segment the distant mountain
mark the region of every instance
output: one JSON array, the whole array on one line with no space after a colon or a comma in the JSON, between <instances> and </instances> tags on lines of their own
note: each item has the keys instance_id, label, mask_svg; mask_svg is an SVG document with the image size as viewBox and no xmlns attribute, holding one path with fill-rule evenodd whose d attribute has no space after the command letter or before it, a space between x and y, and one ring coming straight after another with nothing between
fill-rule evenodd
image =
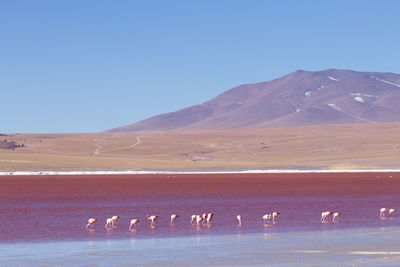
<instances>
[{"instance_id":1,"label":"distant mountain","mask_svg":"<svg viewBox=\"0 0 400 267\"><path fill-rule=\"evenodd\" d=\"M206 129L239 128L292 126L349 123L400 122L400 75L392 73L360 72L345 70L329 69L329 70L313 72L299 70L280 78L265 82L253 84L245 84L231 89L207 102L180 110L155 116L133 124L109 130L114 132L129 131L142 131L183 129Z\"/></svg>"}]
</instances>

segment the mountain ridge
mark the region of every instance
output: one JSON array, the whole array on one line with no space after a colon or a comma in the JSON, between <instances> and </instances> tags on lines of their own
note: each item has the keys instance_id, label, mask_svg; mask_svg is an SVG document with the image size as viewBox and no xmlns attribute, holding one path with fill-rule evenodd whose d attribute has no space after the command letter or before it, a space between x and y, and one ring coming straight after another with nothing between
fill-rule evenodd
<instances>
[{"instance_id":1,"label":"mountain ridge","mask_svg":"<svg viewBox=\"0 0 400 267\"><path fill-rule=\"evenodd\" d=\"M154 116L136 123L108 130L114 132L147 131L155 131L182 129L216 129L293 126L329 124L354 123L400 122L400 75L395 73L361 72L350 70L328 69L321 71L309 71L299 70L269 81L243 84L228 90L206 102L175 111Z\"/></svg>"}]
</instances>

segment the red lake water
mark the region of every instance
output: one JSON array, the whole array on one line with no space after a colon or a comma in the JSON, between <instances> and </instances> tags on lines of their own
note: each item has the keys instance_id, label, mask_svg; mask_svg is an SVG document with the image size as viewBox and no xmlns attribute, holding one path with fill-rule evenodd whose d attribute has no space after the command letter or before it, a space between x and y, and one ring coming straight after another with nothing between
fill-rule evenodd
<instances>
[{"instance_id":1,"label":"red lake water","mask_svg":"<svg viewBox=\"0 0 400 267\"><path fill-rule=\"evenodd\" d=\"M271 174L167 174L125 175L70 175L4 176L0 178L0 215L3 221L0 225L0 242L7 243L31 241L36 242L83 240L161 237L177 237L201 235L287 232L336 230L348 228L367 227L398 226L400 219L396 216L380 219L379 214L380 207L400 209L400 173L385 173L367 172L365 173L293 173ZM202 225L190 224L191 214L211 213L215 214L211 225ZM328 210L341 213L337 223L320 223L321 212ZM275 224L264 224L262 216L273 211L280 213ZM106 219L116 214L121 217L114 229L105 229ZM94 230L85 230L88 218L97 218L98 222L94 226ZM147 214L160 216L153 228L146 217ZM132 218L140 219L134 231L127 230ZM169 223L171 213L180 215L174 226ZM242 226L238 226L236 215L242 215Z\"/></svg>"}]
</instances>

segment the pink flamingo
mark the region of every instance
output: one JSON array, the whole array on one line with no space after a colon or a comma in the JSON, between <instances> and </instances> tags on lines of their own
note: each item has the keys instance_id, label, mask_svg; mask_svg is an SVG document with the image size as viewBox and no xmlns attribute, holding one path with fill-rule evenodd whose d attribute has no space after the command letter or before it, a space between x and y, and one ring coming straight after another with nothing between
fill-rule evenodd
<instances>
[{"instance_id":1,"label":"pink flamingo","mask_svg":"<svg viewBox=\"0 0 400 267\"><path fill-rule=\"evenodd\" d=\"M155 222L158 218L158 216L156 215L151 215L153 216L147 215L147 218L150 222L151 220L151 226L153 226Z\"/></svg>"},{"instance_id":2,"label":"pink flamingo","mask_svg":"<svg viewBox=\"0 0 400 267\"><path fill-rule=\"evenodd\" d=\"M333 215L332 222L336 222L337 218L342 214L338 212L334 212Z\"/></svg>"},{"instance_id":3,"label":"pink flamingo","mask_svg":"<svg viewBox=\"0 0 400 267\"><path fill-rule=\"evenodd\" d=\"M87 230L89 226L90 226L94 227L94 223L98 221L96 218L89 218L88 221L88 225L87 223L86 228Z\"/></svg>"},{"instance_id":4,"label":"pink flamingo","mask_svg":"<svg viewBox=\"0 0 400 267\"><path fill-rule=\"evenodd\" d=\"M389 209L388 216L392 216L393 214L396 210L392 208L393 209Z\"/></svg>"},{"instance_id":5,"label":"pink flamingo","mask_svg":"<svg viewBox=\"0 0 400 267\"><path fill-rule=\"evenodd\" d=\"M270 220L272 215L270 214L266 214L262 217L264 221L264 225L265 223L269 223L269 218Z\"/></svg>"},{"instance_id":6,"label":"pink flamingo","mask_svg":"<svg viewBox=\"0 0 400 267\"><path fill-rule=\"evenodd\" d=\"M213 213L208 213L206 217L207 224L210 225L211 223L212 218L213 220L214 214Z\"/></svg>"},{"instance_id":7,"label":"pink flamingo","mask_svg":"<svg viewBox=\"0 0 400 267\"><path fill-rule=\"evenodd\" d=\"M175 220L180 216L176 214L172 214L174 215L171 215L171 219L170 223L173 224L174 224Z\"/></svg>"},{"instance_id":8,"label":"pink flamingo","mask_svg":"<svg viewBox=\"0 0 400 267\"><path fill-rule=\"evenodd\" d=\"M199 215L196 216L196 221L197 225L201 225L200 224L203 220L203 218Z\"/></svg>"},{"instance_id":9,"label":"pink flamingo","mask_svg":"<svg viewBox=\"0 0 400 267\"><path fill-rule=\"evenodd\" d=\"M190 222L191 224L194 223L198 215L191 215L191 221Z\"/></svg>"},{"instance_id":10,"label":"pink flamingo","mask_svg":"<svg viewBox=\"0 0 400 267\"><path fill-rule=\"evenodd\" d=\"M202 216L202 220L203 218L202 222L205 223L207 219L207 215L209 215L207 213L203 213Z\"/></svg>"},{"instance_id":11,"label":"pink flamingo","mask_svg":"<svg viewBox=\"0 0 400 267\"><path fill-rule=\"evenodd\" d=\"M381 208L380 211L380 218L386 217L385 216L386 208Z\"/></svg>"},{"instance_id":12,"label":"pink flamingo","mask_svg":"<svg viewBox=\"0 0 400 267\"><path fill-rule=\"evenodd\" d=\"M132 219L130 223L129 229L133 229L131 228L136 226L135 225L140 221L137 219Z\"/></svg>"},{"instance_id":13,"label":"pink flamingo","mask_svg":"<svg viewBox=\"0 0 400 267\"><path fill-rule=\"evenodd\" d=\"M105 228L107 229L112 227L112 222L113 222L112 218L107 218Z\"/></svg>"},{"instance_id":14,"label":"pink flamingo","mask_svg":"<svg viewBox=\"0 0 400 267\"><path fill-rule=\"evenodd\" d=\"M242 216L241 215L237 215L236 217L238 221L238 225L241 226L242 224Z\"/></svg>"},{"instance_id":15,"label":"pink flamingo","mask_svg":"<svg viewBox=\"0 0 400 267\"><path fill-rule=\"evenodd\" d=\"M275 219L277 218L280 213L275 211L275 212L272 213L272 219L273 223L275 223Z\"/></svg>"},{"instance_id":16,"label":"pink flamingo","mask_svg":"<svg viewBox=\"0 0 400 267\"><path fill-rule=\"evenodd\" d=\"M324 222L325 222L326 217L330 216L332 213L331 211L324 211L326 212L322 212L321 215L321 221Z\"/></svg>"},{"instance_id":17,"label":"pink flamingo","mask_svg":"<svg viewBox=\"0 0 400 267\"><path fill-rule=\"evenodd\" d=\"M112 216L111 220L112 218L112 226L114 226L114 223L115 225L120 218L120 216L114 215L116 216Z\"/></svg>"}]
</instances>

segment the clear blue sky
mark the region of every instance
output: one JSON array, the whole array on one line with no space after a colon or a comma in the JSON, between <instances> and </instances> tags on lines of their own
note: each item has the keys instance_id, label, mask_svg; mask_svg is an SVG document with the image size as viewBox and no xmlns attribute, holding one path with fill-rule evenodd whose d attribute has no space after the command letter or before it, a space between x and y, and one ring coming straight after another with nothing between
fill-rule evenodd
<instances>
[{"instance_id":1,"label":"clear blue sky","mask_svg":"<svg viewBox=\"0 0 400 267\"><path fill-rule=\"evenodd\" d=\"M2 0L0 4L0 133L29 132L96 132L136 122L157 114L173 111L206 101L231 88L244 83L255 83L279 77L298 69L311 70L321 70L331 68L400 73L400 1L265 1L169 1L80 1Z\"/></svg>"}]
</instances>

